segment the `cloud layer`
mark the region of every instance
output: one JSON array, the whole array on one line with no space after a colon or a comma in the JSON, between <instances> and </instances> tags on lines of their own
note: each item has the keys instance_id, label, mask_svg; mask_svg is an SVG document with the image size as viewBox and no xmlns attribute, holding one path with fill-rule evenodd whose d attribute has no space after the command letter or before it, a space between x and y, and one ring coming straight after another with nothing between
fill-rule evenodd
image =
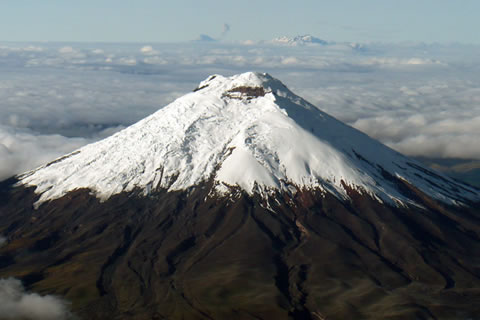
<instances>
[{"instance_id":1,"label":"cloud layer","mask_svg":"<svg viewBox=\"0 0 480 320\"><path fill-rule=\"evenodd\" d=\"M33 293L26 292L20 281L13 278L8 278L6 279L0 279L0 317L7 320L11 319L42 320L64 320L74 318L68 309L68 305L62 300L54 296L47 295L43 296Z\"/></svg>"},{"instance_id":2,"label":"cloud layer","mask_svg":"<svg viewBox=\"0 0 480 320\"><path fill-rule=\"evenodd\" d=\"M30 44L0 43L0 66L3 71L0 75L0 179L31 169L85 144L102 138L143 118L196 87L199 82L214 73L229 75L252 70L268 72L281 80L294 91L327 112L405 154L433 157L480 158L480 145L476 142L480 137L480 73L478 60L480 48L472 47L407 44L398 45L372 44L361 45L344 43L309 47L285 47L252 42L246 44L200 43L184 44ZM228 32L229 26L225 25L223 31Z\"/></svg>"},{"instance_id":3,"label":"cloud layer","mask_svg":"<svg viewBox=\"0 0 480 320\"><path fill-rule=\"evenodd\" d=\"M57 134L47 135L36 134L29 131L2 126L0 126L0 157L1 161L0 170L0 181L12 176L12 173L16 173L25 172L73 150L93 141L93 139L77 138L68 138Z\"/></svg>"},{"instance_id":4,"label":"cloud layer","mask_svg":"<svg viewBox=\"0 0 480 320\"><path fill-rule=\"evenodd\" d=\"M348 87L331 82L321 89L306 87L296 90L320 108L397 150L408 155L445 158L480 159L480 146L477 141L480 137L480 96L479 81L457 73L432 74L431 70L421 74L411 74L401 75L407 79L399 79L390 71L376 72L382 75L363 83L352 77Z\"/></svg>"}]
</instances>

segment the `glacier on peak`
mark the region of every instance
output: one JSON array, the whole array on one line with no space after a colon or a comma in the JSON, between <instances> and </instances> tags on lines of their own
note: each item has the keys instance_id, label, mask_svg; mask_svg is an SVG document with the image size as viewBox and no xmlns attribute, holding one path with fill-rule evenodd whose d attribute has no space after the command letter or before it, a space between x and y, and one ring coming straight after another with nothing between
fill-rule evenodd
<instances>
[{"instance_id":1,"label":"glacier on peak","mask_svg":"<svg viewBox=\"0 0 480 320\"><path fill-rule=\"evenodd\" d=\"M435 199L451 204L480 200L478 190L433 172L330 116L293 93L280 81L265 73L249 72L229 77L213 75L202 81L196 89L133 125L103 140L83 147L44 166L19 176L20 184L36 187L35 192L41 196L35 205L61 197L71 191L82 188L90 189L99 199L106 199L115 194L141 189L145 195L158 188L170 191L187 189L213 179L213 192L227 195L232 188L241 188L250 194L259 193L265 195L276 191L291 192L296 189L318 189L335 194L339 198L348 199L348 189L352 188L386 202L407 204L413 202L400 192L392 177L404 180Z\"/></svg>"},{"instance_id":2,"label":"glacier on peak","mask_svg":"<svg viewBox=\"0 0 480 320\"><path fill-rule=\"evenodd\" d=\"M292 46L319 45L323 45L321 46L327 45L330 43L326 41L307 34L308 35L299 35L292 38L290 37L284 36L273 39L271 42L275 44L285 45Z\"/></svg>"}]
</instances>

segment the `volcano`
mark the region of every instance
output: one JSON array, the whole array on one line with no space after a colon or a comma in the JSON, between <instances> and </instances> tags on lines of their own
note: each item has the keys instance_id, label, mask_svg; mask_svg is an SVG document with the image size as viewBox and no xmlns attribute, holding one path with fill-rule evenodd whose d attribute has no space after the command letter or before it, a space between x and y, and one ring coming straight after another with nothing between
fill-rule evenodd
<instances>
[{"instance_id":1,"label":"volcano","mask_svg":"<svg viewBox=\"0 0 480 320\"><path fill-rule=\"evenodd\" d=\"M30 290L61 296L71 301L74 313L84 319L468 319L480 315L480 190L433 171L330 116L293 93L278 80L267 74L250 72L230 77L211 75L194 90L148 117L104 140L88 145L32 171L11 178L0 184L0 234L8 240L0 250L0 277L18 277Z\"/></svg>"}]
</instances>

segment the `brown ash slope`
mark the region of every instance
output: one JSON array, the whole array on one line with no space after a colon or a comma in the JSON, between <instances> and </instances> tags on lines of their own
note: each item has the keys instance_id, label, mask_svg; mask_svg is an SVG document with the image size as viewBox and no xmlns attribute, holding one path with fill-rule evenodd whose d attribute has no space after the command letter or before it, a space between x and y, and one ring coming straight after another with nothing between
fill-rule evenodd
<instances>
[{"instance_id":1,"label":"brown ash slope","mask_svg":"<svg viewBox=\"0 0 480 320\"><path fill-rule=\"evenodd\" d=\"M82 148L32 171L0 183L0 235L8 240L0 249L0 277L17 277L34 292L60 295L71 301L73 311L85 319L474 319L480 312L480 191L424 167L324 113L291 92L279 81L266 74L247 73L229 78L214 75L201 83L198 89L132 126L102 141Z\"/></svg>"},{"instance_id":2,"label":"brown ash slope","mask_svg":"<svg viewBox=\"0 0 480 320\"><path fill-rule=\"evenodd\" d=\"M72 301L73 311L87 319L436 319L466 319L480 314L480 217L477 209L443 206L406 184L404 189L425 208L389 206L351 190L351 201L345 202L331 195L313 191L299 192L293 197L279 193L269 199L268 207L265 199L250 195L240 190L230 197L218 198L207 197L208 185L181 192L157 192L147 197L131 193L120 193L102 203L87 190L78 190L33 209L33 204L38 197L31 188L15 187L8 181L2 184L0 232L9 239L8 245L0 249L0 277L19 277L34 291L61 295Z\"/></svg>"}]
</instances>

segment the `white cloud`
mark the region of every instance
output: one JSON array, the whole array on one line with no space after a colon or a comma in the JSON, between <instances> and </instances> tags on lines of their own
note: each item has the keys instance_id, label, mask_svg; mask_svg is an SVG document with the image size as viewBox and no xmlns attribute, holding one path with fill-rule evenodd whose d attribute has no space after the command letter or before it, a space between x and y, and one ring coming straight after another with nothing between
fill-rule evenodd
<instances>
[{"instance_id":1,"label":"white cloud","mask_svg":"<svg viewBox=\"0 0 480 320\"><path fill-rule=\"evenodd\" d=\"M431 135L423 133L420 133L415 136L409 136L397 142L387 142L388 145L402 153L408 154L414 156L426 156L442 158L478 159L480 159L480 150L474 146L478 146L479 135L464 134L460 135L453 135L449 134L439 135Z\"/></svg>"},{"instance_id":2,"label":"white cloud","mask_svg":"<svg viewBox=\"0 0 480 320\"><path fill-rule=\"evenodd\" d=\"M68 309L68 304L63 300L54 296L48 295L42 296L38 294L26 292L20 281L13 278L8 278L6 279L0 279L0 317L7 320L11 319L42 320L64 320L74 318Z\"/></svg>"},{"instance_id":3,"label":"white cloud","mask_svg":"<svg viewBox=\"0 0 480 320\"><path fill-rule=\"evenodd\" d=\"M23 48L22 47L23 51L30 52L42 52L43 50L43 48L41 47L29 45L29 46Z\"/></svg>"},{"instance_id":4,"label":"white cloud","mask_svg":"<svg viewBox=\"0 0 480 320\"><path fill-rule=\"evenodd\" d=\"M0 126L0 157L1 161L0 172L0 181L22 172L32 169L48 162L88 143L93 141L92 139L76 138L69 138L58 135L36 135L29 132L2 126Z\"/></svg>"},{"instance_id":5,"label":"white cloud","mask_svg":"<svg viewBox=\"0 0 480 320\"><path fill-rule=\"evenodd\" d=\"M243 45L252 46L257 44L259 42L252 40L246 40L242 42Z\"/></svg>"},{"instance_id":6,"label":"white cloud","mask_svg":"<svg viewBox=\"0 0 480 320\"><path fill-rule=\"evenodd\" d=\"M193 80L188 81L173 79L169 79L165 76L142 76L129 69L122 70L123 66L116 65L117 70L78 71L69 69L60 71L55 68L44 68L37 72L35 68L16 73L0 74L0 125L24 129L30 129L42 134L58 133L65 136L90 136L108 127L131 124L136 121L155 111L181 94L189 91L196 86L197 81Z\"/></svg>"},{"instance_id":7,"label":"white cloud","mask_svg":"<svg viewBox=\"0 0 480 320\"><path fill-rule=\"evenodd\" d=\"M7 244L7 239L4 237L0 235L0 248Z\"/></svg>"},{"instance_id":8,"label":"white cloud","mask_svg":"<svg viewBox=\"0 0 480 320\"><path fill-rule=\"evenodd\" d=\"M96 55L102 55L104 54L104 50L100 49L93 49L91 52Z\"/></svg>"},{"instance_id":9,"label":"white cloud","mask_svg":"<svg viewBox=\"0 0 480 320\"><path fill-rule=\"evenodd\" d=\"M408 75L402 70L399 79L396 71L381 72L365 77L352 76L346 84L331 83L319 88L302 89L305 96L320 108L401 152L416 156L469 158L480 159L480 145L474 142L480 138L480 115L479 91L480 79L473 78L456 70L449 70L449 73L416 72Z\"/></svg>"},{"instance_id":10,"label":"white cloud","mask_svg":"<svg viewBox=\"0 0 480 320\"><path fill-rule=\"evenodd\" d=\"M299 60L295 57L287 57L283 59L282 59L281 63L284 65L294 65L299 63Z\"/></svg>"},{"instance_id":11,"label":"white cloud","mask_svg":"<svg viewBox=\"0 0 480 320\"><path fill-rule=\"evenodd\" d=\"M57 51L61 54L69 54L77 52L70 46L66 46L61 48Z\"/></svg>"},{"instance_id":12,"label":"white cloud","mask_svg":"<svg viewBox=\"0 0 480 320\"><path fill-rule=\"evenodd\" d=\"M21 46L1 46L0 44L0 51L4 51L17 52L34 52L32 53L39 52L43 52L44 50L44 48L37 46L33 45Z\"/></svg>"},{"instance_id":13,"label":"white cloud","mask_svg":"<svg viewBox=\"0 0 480 320\"><path fill-rule=\"evenodd\" d=\"M164 65L168 64L168 61L165 59L161 57L157 56L149 56L151 57L147 57L142 61L145 63L149 64Z\"/></svg>"},{"instance_id":14,"label":"white cloud","mask_svg":"<svg viewBox=\"0 0 480 320\"><path fill-rule=\"evenodd\" d=\"M411 58L386 57L372 57L362 61L361 64L368 65L374 65L386 67L394 67L417 66L440 65L445 66L446 63L432 59L428 59L415 57Z\"/></svg>"},{"instance_id":15,"label":"white cloud","mask_svg":"<svg viewBox=\"0 0 480 320\"><path fill-rule=\"evenodd\" d=\"M155 50L154 50L152 46L148 45L147 46L143 46L140 50L141 53L145 55L154 55L159 53Z\"/></svg>"},{"instance_id":16,"label":"white cloud","mask_svg":"<svg viewBox=\"0 0 480 320\"><path fill-rule=\"evenodd\" d=\"M126 65L133 66L137 64L137 60L135 58L131 57L123 57L119 59L118 59L117 63L122 65Z\"/></svg>"},{"instance_id":17,"label":"white cloud","mask_svg":"<svg viewBox=\"0 0 480 320\"><path fill-rule=\"evenodd\" d=\"M51 59L50 57L50 64L54 64L59 60L65 63L83 64L87 63L87 54L86 54L79 50L77 50L70 46L65 46L58 49L58 52L60 56L57 58Z\"/></svg>"}]
</instances>

